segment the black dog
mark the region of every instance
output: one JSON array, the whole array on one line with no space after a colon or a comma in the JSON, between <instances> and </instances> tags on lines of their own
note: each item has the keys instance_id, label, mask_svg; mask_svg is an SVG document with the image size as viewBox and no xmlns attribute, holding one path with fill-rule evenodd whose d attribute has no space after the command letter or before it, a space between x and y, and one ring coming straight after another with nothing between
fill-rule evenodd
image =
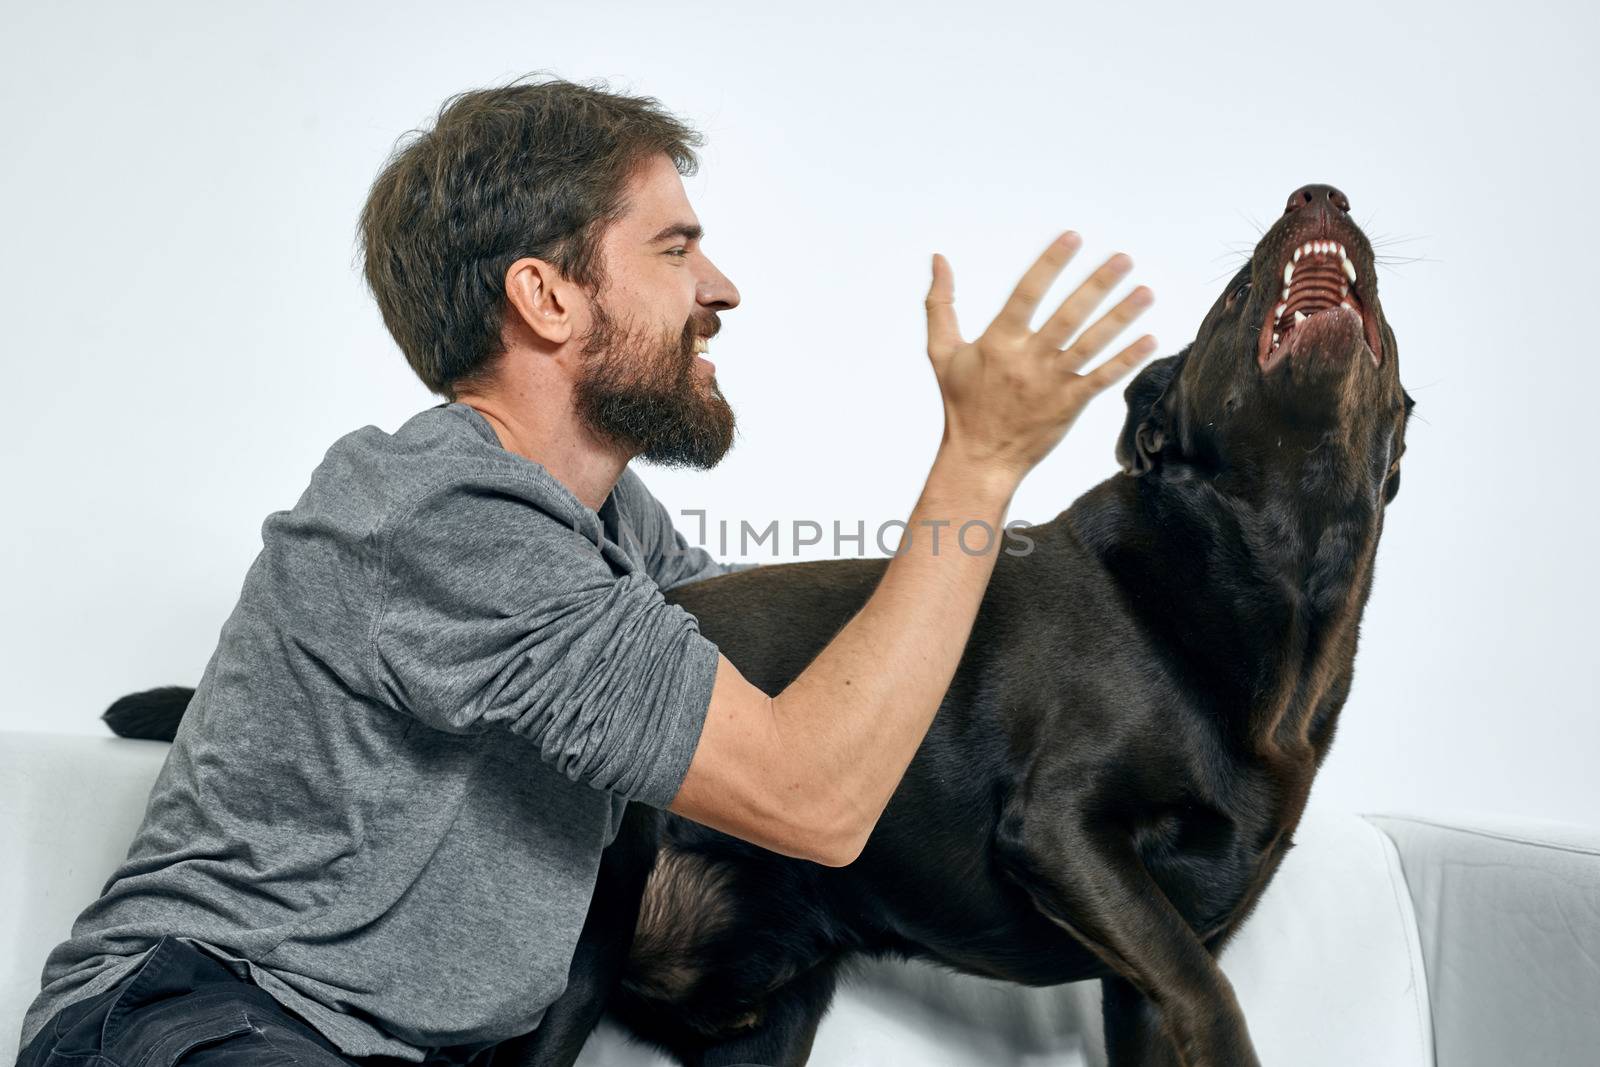
<instances>
[{"instance_id":1,"label":"black dog","mask_svg":"<svg viewBox=\"0 0 1600 1067\"><path fill-rule=\"evenodd\" d=\"M1000 558L959 670L929 733L857 863L837 870L781 856L657 810L633 804L603 866L566 989L535 1033L496 1049L495 1066L570 1064L604 1011L689 1064L804 1064L844 962L857 953L926 958L958 970L1039 986L1100 977L1108 1051L1115 1067L1236 1067L1257 1064L1244 1018L1215 957L1249 914L1286 852L1347 695L1385 507L1395 496L1412 400L1399 383L1395 342L1378 302L1373 252L1337 189L1313 184L1297 191L1181 353L1149 364L1127 388L1128 418L1115 452L1124 471L1090 490L1054 521L1026 530L1033 551ZM672 592L755 685L780 692L865 602L885 568L882 560L842 560L756 568ZM106 714L118 732L169 737L190 691L171 689L127 697ZM153 722L131 731L123 718L143 714Z\"/></svg>"}]
</instances>

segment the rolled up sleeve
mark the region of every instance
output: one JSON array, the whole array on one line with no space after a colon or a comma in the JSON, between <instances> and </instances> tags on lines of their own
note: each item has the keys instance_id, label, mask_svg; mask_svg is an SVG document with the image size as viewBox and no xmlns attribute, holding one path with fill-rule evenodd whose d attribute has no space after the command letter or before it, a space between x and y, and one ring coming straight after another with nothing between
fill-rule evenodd
<instances>
[{"instance_id":1,"label":"rolled up sleeve","mask_svg":"<svg viewBox=\"0 0 1600 1067\"><path fill-rule=\"evenodd\" d=\"M540 758L574 781L661 808L670 804L685 776L704 723L718 662L718 648L700 633L693 615L666 602L653 579L642 569L620 573L594 542L510 487L445 486L423 498L391 531L384 557L384 596L372 636L379 682L390 702L433 728L458 733L504 728L534 744Z\"/></svg>"}]
</instances>

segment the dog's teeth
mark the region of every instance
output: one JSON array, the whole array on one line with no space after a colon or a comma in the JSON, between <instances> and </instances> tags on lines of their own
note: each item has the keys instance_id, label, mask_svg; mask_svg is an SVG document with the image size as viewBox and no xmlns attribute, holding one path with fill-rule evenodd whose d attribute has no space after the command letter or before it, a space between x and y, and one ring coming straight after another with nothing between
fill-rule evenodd
<instances>
[{"instance_id":1,"label":"dog's teeth","mask_svg":"<svg viewBox=\"0 0 1600 1067\"><path fill-rule=\"evenodd\" d=\"M1341 301L1340 307L1346 309L1352 309L1348 301Z\"/></svg>"},{"instance_id":2,"label":"dog's teeth","mask_svg":"<svg viewBox=\"0 0 1600 1067\"><path fill-rule=\"evenodd\" d=\"M1279 343L1280 335L1275 332L1272 335L1272 343L1275 347Z\"/></svg>"},{"instance_id":3,"label":"dog's teeth","mask_svg":"<svg viewBox=\"0 0 1600 1067\"><path fill-rule=\"evenodd\" d=\"M1292 262L1298 262L1302 255L1302 249L1298 248L1293 252Z\"/></svg>"},{"instance_id":4,"label":"dog's teeth","mask_svg":"<svg viewBox=\"0 0 1600 1067\"><path fill-rule=\"evenodd\" d=\"M1357 282L1357 273L1353 264L1347 258L1342 264L1344 272L1351 283Z\"/></svg>"},{"instance_id":5,"label":"dog's teeth","mask_svg":"<svg viewBox=\"0 0 1600 1067\"><path fill-rule=\"evenodd\" d=\"M1343 259L1348 259L1345 247L1341 243L1337 245L1337 250L1342 260Z\"/></svg>"},{"instance_id":6,"label":"dog's teeth","mask_svg":"<svg viewBox=\"0 0 1600 1067\"><path fill-rule=\"evenodd\" d=\"M1290 293L1290 288L1286 285L1282 291L1281 298L1282 300L1287 301L1289 297Z\"/></svg>"},{"instance_id":7,"label":"dog's teeth","mask_svg":"<svg viewBox=\"0 0 1600 1067\"><path fill-rule=\"evenodd\" d=\"M1302 312L1297 310L1295 313L1294 320L1295 325L1297 326L1304 322L1307 316Z\"/></svg>"},{"instance_id":8,"label":"dog's teeth","mask_svg":"<svg viewBox=\"0 0 1600 1067\"><path fill-rule=\"evenodd\" d=\"M1275 309L1275 321L1281 318L1286 309L1287 305L1281 302Z\"/></svg>"},{"instance_id":9,"label":"dog's teeth","mask_svg":"<svg viewBox=\"0 0 1600 1067\"><path fill-rule=\"evenodd\" d=\"M1294 267L1292 262L1285 265L1283 278L1285 286L1289 286L1291 283Z\"/></svg>"}]
</instances>

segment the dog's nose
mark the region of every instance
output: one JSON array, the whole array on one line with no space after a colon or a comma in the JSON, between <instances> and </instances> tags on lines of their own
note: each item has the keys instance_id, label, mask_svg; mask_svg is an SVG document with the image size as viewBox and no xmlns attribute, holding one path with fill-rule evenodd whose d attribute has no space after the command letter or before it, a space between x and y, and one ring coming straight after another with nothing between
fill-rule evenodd
<instances>
[{"instance_id":1,"label":"dog's nose","mask_svg":"<svg viewBox=\"0 0 1600 1067\"><path fill-rule=\"evenodd\" d=\"M1333 186L1325 184L1310 184L1300 188L1290 195L1284 214L1289 214L1306 207L1315 206L1319 207L1326 203L1345 213L1350 212L1350 203L1346 195Z\"/></svg>"}]
</instances>

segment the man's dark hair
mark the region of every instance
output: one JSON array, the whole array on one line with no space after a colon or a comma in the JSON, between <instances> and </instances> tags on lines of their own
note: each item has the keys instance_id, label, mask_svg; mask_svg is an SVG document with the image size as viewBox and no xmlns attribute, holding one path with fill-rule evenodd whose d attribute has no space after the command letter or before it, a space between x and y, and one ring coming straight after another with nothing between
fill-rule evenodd
<instances>
[{"instance_id":1,"label":"man's dark hair","mask_svg":"<svg viewBox=\"0 0 1600 1067\"><path fill-rule=\"evenodd\" d=\"M651 156L667 153L683 176L695 173L701 136L650 98L613 94L600 83L584 85L542 76L539 80L464 92L445 101L434 125L398 145L371 188L358 225L365 276L391 335L428 389L454 401L457 385L481 380L503 352L504 277L511 263L525 256L551 262L563 276L594 295L604 282L598 251L600 235L624 211L623 190L631 174Z\"/></svg>"}]
</instances>

